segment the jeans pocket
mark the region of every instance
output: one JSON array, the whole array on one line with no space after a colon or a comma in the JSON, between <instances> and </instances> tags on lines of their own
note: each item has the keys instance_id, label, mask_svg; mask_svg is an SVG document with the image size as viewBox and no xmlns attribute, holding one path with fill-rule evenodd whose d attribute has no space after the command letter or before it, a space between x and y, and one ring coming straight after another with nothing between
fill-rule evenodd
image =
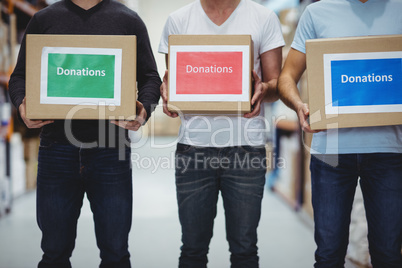
<instances>
[{"instance_id":1,"label":"jeans pocket","mask_svg":"<svg viewBox=\"0 0 402 268\"><path fill-rule=\"evenodd\" d=\"M191 150L195 147L190 145L179 143L178 142L176 150L176 154L187 153L191 151Z\"/></svg>"}]
</instances>

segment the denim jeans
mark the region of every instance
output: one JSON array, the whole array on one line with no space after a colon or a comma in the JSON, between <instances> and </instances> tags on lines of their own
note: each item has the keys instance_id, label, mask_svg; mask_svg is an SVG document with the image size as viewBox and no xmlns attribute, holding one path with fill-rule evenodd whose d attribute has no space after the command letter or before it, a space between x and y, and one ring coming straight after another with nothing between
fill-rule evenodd
<instances>
[{"instance_id":1,"label":"denim jeans","mask_svg":"<svg viewBox=\"0 0 402 268\"><path fill-rule=\"evenodd\" d=\"M58 268L71 267L70 258L74 248L77 229L77 222L83 202L83 197L86 192L93 215L97 245L100 250L101 263L99 267L130 267L128 247L128 237L131 226L132 214L132 179L130 153L130 148L125 148L125 160L119 160L119 153L117 148L100 148L84 149L68 144L64 144L42 139L39 150L37 188L37 221L42 233L41 247L44 253L38 267L51 267ZM95 256L88 256L88 258L95 258Z\"/></svg>"},{"instance_id":2,"label":"denim jeans","mask_svg":"<svg viewBox=\"0 0 402 268\"><path fill-rule=\"evenodd\" d=\"M402 154L388 153L374 153L371 154L317 155L311 157L312 199L314 211L316 251L315 255L316 261L315 267L329 267L334 268L343 267L348 244L350 217L356 187L360 176L360 186L362 190L368 225L368 235L370 256L374 268L402 268L401 250L402 238Z\"/></svg>"},{"instance_id":3,"label":"denim jeans","mask_svg":"<svg viewBox=\"0 0 402 268\"><path fill-rule=\"evenodd\" d=\"M185 267L192 268L205 267L208 261L207 256L210 241L213 235L213 225L217 210L217 202L220 191L222 195L226 221L226 236L229 243L230 258L232 267L258 267L257 242L257 227L260 219L261 205L264 190L266 166L265 147L254 147L248 146L217 148L213 147L196 147L178 143L176 153L176 177L177 197L179 212L179 217L182 229L182 240L181 255L179 259L179 267Z\"/></svg>"}]
</instances>

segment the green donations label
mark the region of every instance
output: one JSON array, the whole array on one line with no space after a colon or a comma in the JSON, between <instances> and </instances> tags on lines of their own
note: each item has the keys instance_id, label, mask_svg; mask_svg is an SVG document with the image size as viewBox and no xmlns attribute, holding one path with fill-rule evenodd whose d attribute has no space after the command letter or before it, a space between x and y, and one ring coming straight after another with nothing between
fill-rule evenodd
<instances>
[{"instance_id":1,"label":"green donations label","mask_svg":"<svg viewBox=\"0 0 402 268\"><path fill-rule=\"evenodd\" d=\"M114 98L115 74L115 55L72 54L50 53L48 55L48 70L47 93L47 97L90 98Z\"/></svg>"}]
</instances>

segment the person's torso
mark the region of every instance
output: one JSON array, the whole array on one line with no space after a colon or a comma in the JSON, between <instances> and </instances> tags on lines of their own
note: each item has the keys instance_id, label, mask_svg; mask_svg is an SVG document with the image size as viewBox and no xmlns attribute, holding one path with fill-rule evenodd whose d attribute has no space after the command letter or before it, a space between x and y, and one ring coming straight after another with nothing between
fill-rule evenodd
<instances>
[{"instance_id":1,"label":"person's torso","mask_svg":"<svg viewBox=\"0 0 402 268\"><path fill-rule=\"evenodd\" d=\"M134 35L138 32L136 20L140 20L136 13L119 3L112 0L104 0L89 10L85 10L74 4L69 0L63 0L52 5L36 13L32 22L34 25L32 34L59 34L64 35L68 34L77 35ZM54 123L44 126L40 137L64 142L67 141L74 144L95 142L100 146L112 146L118 142L121 138L128 140L127 131L119 129L117 126L103 120L74 120L68 121L56 119Z\"/></svg>"},{"instance_id":2,"label":"person's torso","mask_svg":"<svg viewBox=\"0 0 402 268\"><path fill-rule=\"evenodd\" d=\"M340 37L378 35L402 34L402 18L401 14L402 6L402 1L398 0L368 0L365 4L357 0L322 0L308 8L314 27L316 38L327 38Z\"/></svg>"},{"instance_id":3,"label":"person's torso","mask_svg":"<svg viewBox=\"0 0 402 268\"><path fill-rule=\"evenodd\" d=\"M323 0L307 7L299 23L297 32L292 47L305 53L305 41L308 39L341 37L402 34L402 15L401 17L402 4L402 0L368 0L365 4L357 0ZM329 153L327 154L349 153L402 152L402 125L396 126L367 127L357 128L347 128L330 130L314 134L312 145L312 153Z\"/></svg>"},{"instance_id":4,"label":"person's torso","mask_svg":"<svg viewBox=\"0 0 402 268\"><path fill-rule=\"evenodd\" d=\"M271 11L248 0L242 0L227 20L222 24L218 26L208 17L201 5L200 1L197 1L184 7L172 14L170 18L173 23L173 34L223 35L227 34L246 35L251 35L254 46L254 68L261 78L261 73L260 54L266 51L283 45L283 39L279 29L274 27L277 19L275 14ZM242 145L261 145L265 143L266 121L264 118L263 104L258 118L251 119L247 119L241 116L230 116L226 115L218 116L208 116L186 115L181 117L182 122L179 142L193 145L218 147ZM265 42L267 36L274 36L270 45Z\"/></svg>"}]
</instances>

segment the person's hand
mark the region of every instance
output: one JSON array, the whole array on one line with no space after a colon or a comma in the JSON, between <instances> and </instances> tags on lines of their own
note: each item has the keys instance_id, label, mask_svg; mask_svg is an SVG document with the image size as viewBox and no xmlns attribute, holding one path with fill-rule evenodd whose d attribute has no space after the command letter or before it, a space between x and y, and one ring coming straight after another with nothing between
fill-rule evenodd
<instances>
[{"instance_id":1,"label":"person's hand","mask_svg":"<svg viewBox=\"0 0 402 268\"><path fill-rule=\"evenodd\" d=\"M312 130L309 124L308 120L309 114L310 112L307 104L306 103L302 103L298 105L297 110L297 117L298 115L300 125L303 131L309 133L316 133L321 131L323 130Z\"/></svg>"},{"instance_id":2,"label":"person's hand","mask_svg":"<svg viewBox=\"0 0 402 268\"><path fill-rule=\"evenodd\" d=\"M52 120L31 120L27 118L26 117L26 98L24 98L22 103L19 107L19 112L21 117L25 124L28 128L39 128L44 127L42 126L55 122Z\"/></svg>"},{"instance_id":3,"label":"person's hand","mask_svg":"<svg viewBox=\"0 0 402 268\"><path fill-rule=\"evenodd\" d=\"M129 120L113 120L110 122L118 126L129 130L136 131L146 122L147 114L147 113L142 103L137 100L136 103L136 116L135 120L127 121Z\"/></svg>"},{"instance_id":4,"label":"person's hand","mask_svg":"<svg viewBox=\"0 0 402 268\"><path fill-rule=\"evenodd\" d=\"M243 115L246 118L251 118L259 115L261 108L261 104L263 101L265 94L266 89L261 79L255 71L254 69L253 71L254 89L254 93L251 100L252 111Z\"/></svg>"},{"instance_id":5,"label":"person's hand","mask_svg":"<svg viewBox=\"0 0 402 268\"><path fill-rule=\"evenodd\" d=\"M163 112L170 117L175 118L179 115L178 114L174 112L169 111L167 105L168 95L167 97L168 92L167 88L168 82L168 70L166 70L163 79L163 81L160 87L160 91L163 102Z\"/></svg>"}]
</instances>

